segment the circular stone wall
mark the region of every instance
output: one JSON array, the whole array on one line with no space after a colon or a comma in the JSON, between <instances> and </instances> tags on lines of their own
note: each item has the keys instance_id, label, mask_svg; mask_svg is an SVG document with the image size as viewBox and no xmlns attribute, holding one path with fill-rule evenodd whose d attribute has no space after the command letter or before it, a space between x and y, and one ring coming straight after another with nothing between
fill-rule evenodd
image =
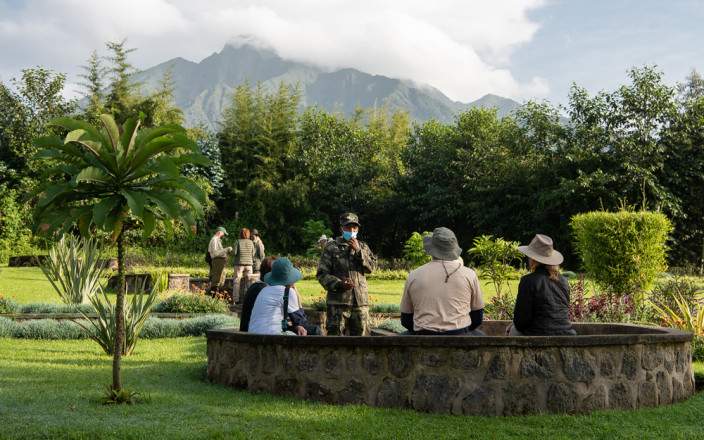
<instances>
[{"instance_id":1,"label":"circular stone wall","mask_svg":"<svg viewBox=\"0 0 704 440\"><path fill-rule=\"evenodd\" d=\"M541 337L501 337L508 323L500 321L487 321L481 327L490 337L451 336L303 337L240 333L234 330L212 330L207 332L208 376L212 381L233 387L341 404L353 403L387 407L402 407L425 411L459 414L512 415L552 412L585 412L607 408L630 409L667 404L685 399L694 393L694 382L691 364L690 334L669 329L621 324L574 324L579 336Z\"/></svg>"}]
</instances>

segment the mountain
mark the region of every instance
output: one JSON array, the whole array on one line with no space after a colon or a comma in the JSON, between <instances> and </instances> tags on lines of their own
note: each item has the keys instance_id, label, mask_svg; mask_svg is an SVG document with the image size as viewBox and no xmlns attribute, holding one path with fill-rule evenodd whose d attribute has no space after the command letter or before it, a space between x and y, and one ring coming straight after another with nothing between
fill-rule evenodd
<instances>
[{"instance_id":1,"label":"mountain","mask_svg":"<svg viewBox=\"0 0 704 440\"><path fill-rule=\"evenodd\" d=\"M192 126L202 122L212 128L216 128L223 110L229 104L232 89L246 81L253 85L260 83L266 88L274 89L280 83L299 84L302 94L302 105L307 106L317 105L326 110L352 114L357 107L387 106L390 110L403 109L409 112L411 118L420 121L435 119L446 122L451 121L458 112L475 107L496 107L501 117L521 105L510 99L490 94L470 103L461 103L450 99L434 87L416 84L411 81L370 74L351 68L346 68L330 72L309 64L285 60L271 50L258 48L249 44L235 46L227 44L219 53L214 53L198 63L179 58L175 58L135 74L134 79L141 84L142 90L148 93L156 89L164 74L170 70L174 81L175 104L184 111L186 125Z\"/></svg>"}]
</instances>

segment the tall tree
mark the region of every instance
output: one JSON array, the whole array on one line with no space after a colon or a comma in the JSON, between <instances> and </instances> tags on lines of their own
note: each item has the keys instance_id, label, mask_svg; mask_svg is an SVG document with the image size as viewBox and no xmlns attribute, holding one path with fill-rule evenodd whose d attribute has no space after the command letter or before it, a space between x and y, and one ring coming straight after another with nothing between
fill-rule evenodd
<instances>
[{"instance_id":1,"label":"tall tree","mask_svg":"<svg viewBox=\"0 0 704 440\"><path fill-rule=\"evenodd\" d=\"M125 232L129 227L142 228L144 237L149 237L158 222L172 232L174 221L181 221L195 229L196 217L201 215L206 196L196 183L181 174L181 168L187 164L207 164L207 160L197 152L197 147L181 127L172 125L140 130L140 121L130 119L120 128L111 115L101 115L98 128L82 121L65 118L56 120L54 124L69 132L62 138L55 135L37 138L36 145L43 149L38 156L48 160L35 214L44 229L69 229L76 225L83 235L88 235L96 228L109 232L117 243L119 283L115 311L116 333L113 362L113 375L112 390L122 390L121 360L125 339L124 316L125 286Z\"/></svg>"},{"instance_id":2,"label":"tall tree","mask_svg":"<svg viewBox=\"0 0 704 440\"><path fill-rule=\"evenodd\" d=\"M106 68L102 65L102 60L98 55L97 51L94 50L91 54L86 65L80 66L83 71L79 76L83 80L79 84L83 90L83 97L88 100L88 104L84 110L84 114L87 120L93 123L98 121L99 115L103 113L105 96L104 96Z\"/></svg>"}]
</instances>

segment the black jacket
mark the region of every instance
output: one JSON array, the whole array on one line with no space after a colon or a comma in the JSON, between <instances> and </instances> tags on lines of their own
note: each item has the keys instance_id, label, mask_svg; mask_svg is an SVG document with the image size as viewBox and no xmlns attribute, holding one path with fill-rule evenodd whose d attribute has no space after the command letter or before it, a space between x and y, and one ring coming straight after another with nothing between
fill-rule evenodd
<instances>
[{"instance_id":1,"label":"black jacket","mask_svg":"<svg viewBox=\"0 0 704 440\"><path fill-rule=\"evenodd\" d=\"M565 277L560 276L558 281L550 281L548 271L543 267L539 267L532 273L522 277L519 284L517 299L515 305L513 322L517 330L527 335L572 335L576 334L569 320L568 312L569 304L569 285Z\"/></svg>"}]
</instances>

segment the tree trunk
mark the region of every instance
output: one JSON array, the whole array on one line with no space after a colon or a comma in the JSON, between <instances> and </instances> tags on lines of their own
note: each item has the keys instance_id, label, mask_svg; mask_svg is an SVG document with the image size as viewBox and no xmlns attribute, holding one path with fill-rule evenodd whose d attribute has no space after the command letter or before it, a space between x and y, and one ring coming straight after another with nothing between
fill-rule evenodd
<instances>
[{"instance_id":1,"label":"tree trunk","mask_svg":"<svg viewBox=\"0 0 704 440\"><path fill-rule=\"evenodd\" d=\"M124 246L123 229L119 234L117 239L118 257L118 287L115 310L116 314L115 320L116 324L115 343L113 357L113 381L112 388L115 390L122 390L121 373L121 365L122 349L124 342L125 335L124 322L125 280L124 256Z\"/></svg>"}]
</instances>

